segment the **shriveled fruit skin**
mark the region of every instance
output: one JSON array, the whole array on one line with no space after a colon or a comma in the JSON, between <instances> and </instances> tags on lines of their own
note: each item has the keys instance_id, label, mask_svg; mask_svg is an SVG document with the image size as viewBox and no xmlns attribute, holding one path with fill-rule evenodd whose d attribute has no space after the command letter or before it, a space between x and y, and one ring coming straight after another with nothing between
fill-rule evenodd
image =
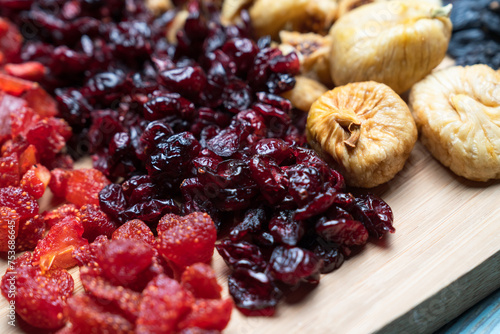
<instances>
[{"instance_id":1,"label":"shriveled fruit skin","mask_svg":"<svg viewBox=\"0 0 500 334\"><path fill-rule=\"evenodd\" d=\"M412 150L417 139L417 129L415 123L406 103L391 89L382 83L368 82L354 83L339 87L325 93L312 106L308 116L306 132L309 144L320 154L342 171L346 181L351 186L371 188L388 181L394 177L403 167Z\"/></svg>"},{"instance_id":2,"label":"shriveled fruit skin","mask_svg":"<svg viewBox=\"0 0 500 334\"><path fill-rule=\"evenodd\" d=\"M492 179L500 179L500 73L485 65L464 66L451 67L434 73L428 76L413 87L409 99L409 104L421 135L421 140L435 158L458 175L474 181L486 181Z\"/></svg>"},{"instance_id":3,"label":"shriveled fruit skin","mask_svg":"<svg viewBox=\"0 0 500 334\"><path fill-rule=\"evenodd\" d=\"M398 93L402 93L410 89L412 85L423 78L442 61L445 56L450 38L452 25L450 19L445 15L434 16L433 11L440 7L424 2L414 1L390 1L386 2L378 2L362 6L351 11L343 16L335 23L330 31L332 42L330 63L332 79L337 86L349 83L372 80L386 84Z\"/></svg>"},{"instance_id":4,"label":"shriveled fruit skin","mask_svg":"<svg viewBox=\"0 0 500 334\"><path fill-rule=\"evenodd\" d=\"M391 0L339 0L338 3L339 4L338 9L338 15L339 17L354 9L359 7L370 3L376 2L393 1ZM438 6L442 6L442 1L440 0L421 0L435 5Z\"/></svg>"},{"instance_id":5,"label":"shriveled fruit skin","mask_svg":"<svg viewBox=\"0 0 500 334\"><path fill-rule=\"evenodd\" d=\"M282 96L288 99L292 102L293 106L305 112L308 112L313 103L323 94L329 89L325 86L319 82L304 76L295 76L296 84L293 89L282 94Z\"/></svg>"}]
</instances>

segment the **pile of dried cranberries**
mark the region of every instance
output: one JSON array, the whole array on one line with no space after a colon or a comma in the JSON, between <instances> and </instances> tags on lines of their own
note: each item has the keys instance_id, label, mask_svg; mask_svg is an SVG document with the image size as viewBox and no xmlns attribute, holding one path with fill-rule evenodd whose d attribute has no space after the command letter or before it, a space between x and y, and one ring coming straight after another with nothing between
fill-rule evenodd
<instances>
[{"instance_id":1,"label":"pile of dried cranberries","mask_svg":"<svg viewBox=\"0 0 500 334\"><path fill-rule=\"evenodd\" d=\"M300 284L317 284L321 275L339 267L352 250L393 230L391 210L384 201L370 194L355 196L345 190L344 177L308 148L303 132L306 116L279 95L293 88L300 65L295 53L284 55L271 45L270 38L253 39L248 15L243 11L239 25L221 25L218 8L210 2L189 2L156 17L144 7L144 0L18 0L0 0L0 20L0 250L29 251L10 264L0 288L5 297L15 302L18 315L30 325L41 328L60 329L59 333L107 332L112 333L204 333L223 330L228 323L233 303L247 315L272 315L280 297ZM232 299L221 299L221 290L209 265L215 247L232 271L228 281ZM37 201L49 187L59 205L51 211L40 213ZM73 279L65 269L80 265L80 277L86 293L73 295ZM91 154L93 169L73 170L73 160ZM164 36L175 36L170 43ZM179 17L186 18L180 28Z\"/></svg>"}]
</instances>

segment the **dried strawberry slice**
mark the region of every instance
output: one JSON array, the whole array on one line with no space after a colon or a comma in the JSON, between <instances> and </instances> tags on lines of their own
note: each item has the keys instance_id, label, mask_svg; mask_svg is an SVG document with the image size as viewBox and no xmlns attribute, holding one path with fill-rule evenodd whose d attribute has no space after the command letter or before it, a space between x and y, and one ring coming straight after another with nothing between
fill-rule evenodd
<instances>
[{"instance_id":1,"label":"dried strawberry slice","mask_svg":"<svg viewBox=\"0 0 500 334\"><path fill-rule=\"evenodd\" d=\"M103 275L114 284L125 286L132 286L136 283L141 273L151 266L155 252L153 248L142 242L135 240L111 240L110 242L102 244L96 251L96 261L102 270Z\"/></svg>"},{"instance_id":2,"label":"dried strawberry slice","mask_svg":"<svg viewBox=\"0 0 500 334\"><path fill-rule=\"evenodd\" d=\"M23 220L35 217L38 213L39 209L39 206L36 200L25 191L22 188L9 186L5 188L0 188L0 206L6 206L16 210L22 220Z\"/></svg>"},{"instance_id":3,"label":"dried strawberry slice","mask_svg":"<svg viewBox=\"0 0 500 334\"><path fill-rule=\"evenodd\" d=\"M186 268L181 277L181 284L194 295L195 298L212 299L221 299L221 286L217 282L216 276L214 270L209 265L202 263L196 263Z\"/></svg>"},{"instance_id":4,"label":"dried strawberry slice","mask_svg":"<svg viewBox=\"0 0 500 334\"><path fill-rule=\"evenodd\" d=\"M20 108L15 112L11 112L10 116L11 130L11 134L13 138L18 137L16 136L21 136L25 138L29 131L42 119L33 109L26 106ZM38 148L38 146L33 143L32 144Z\"/></svg>"},{"instance_id":5,"label":"dried strawberry slice","mask_svg":"<svg viewBox=\"0 0 500 334\"><path fill-rule=\"evenodd\" d=\"M29 264L29 256L23 255L22 262L17 259L12 271L10 268L2 278L2 294L9 299L15 298L16 311L21 318L31 325L39 328L56 329L62 327L65 322L63 314L63 309L66 299L72 294L74 286L73 278L66 270L52 270L44 274L40 269ZM14 281L15 293L12 293L11 285Z\"/></svg>"},{"instance_id":6,"label":"dried strawberry slice","mask_svg":"<svg viewBox=\"0 0 500 334\"><path fill-rule=\"evenodd\" d=\"M19 171L20 175L24 175L30 168L38 162L37 153L36 147L34 145L30 145L20 153L19 158Z\"/></svg>"},{"instance_id":7,"label":"dried strawberry slice","mask_svg":"<svg viewBox=\"0 0 500 334\"><path fill-rule=\"evenodd\" d=\"M142 221L138 219L134 219L127 222L114 231L112 237L113 240L131 239L135 240L139 240L144 242L149 245L154 246L156 242L154 235L148 225L147 225Z\"/></svg>"},{"instance_id":8,"label":"dried strawberry slice","mask_svg":"<svg viewBox=\"0 0 500 334\"><path fill-rule=\"evenodd\" d=\"M217 237L215 224L207 213L196 212L183 217L172 214L165 215L160 221L157 228L159 236L159 243L158 248L160 253L168 260L183 268L198 262L209 262L213 254L216 238Z\"/></svg>"},{"instance_id":9,"label":"dried strawberry slice","mask_svg":"<svg viewBox=\"0 0 500 334\"><path fill-rule=\"evenodd\" d=\"M87 240L82 238L83 231L83 226L79 219L74 217L68 216L51 228L48 233L38 244L35 249L33 256L34 263L39 263L40 267L43 272L50 270L52 268L70 268L76 265L77 261L72 256L72 254L75 249L88 244Z\"/></svg>"},{"instance_id":10,"label":"dried strawberry slice","mask_svg":"<svg viewBox=\"0 0 500 334\"><path fill-rule=\"evenodd\" d=\"M39 164L31 167L23 176L20 183L22 189L29 193L33 198L38 199L42 197L50 181L51 174L49 170L45 167Z\"/></svg>"},{"instance_id":11,"label":"dried strawberry slice","mask_svg":"<svg viewBox=\"0 0 500 334\"><path fill-rule=\"evenodd\" d=\"M18 186L20 181L19 168L19 163L17 153L13 153L9 155L0 158L0 188L11 186Z\"/></svg>"},{"instance_id":12,"label":"dried strawberry slice","mask_svg":"<svg viewBox=\"0 0 500 334\"><path fill-rule=\"evenodd\" d=\"M33 81L40 81L44 76L46 72L46 68L43 64L33 61L29 61L31 62L26 62L18 64L6 64L4 67L5 72L10 75L16 77L26 80Z\"/></svg>"},{"instance_id":13,"label":"dried strawberry slice","mask_svg":"<svg viewBox=\"0 0 500 334\"><path fill-rule=\"evenodd\" d=\"M21 79L10 76L6 74L0 73L0 90L1 90L9 94L14 96L21 97L27 90L35 89L40 86L36 83Z\"/></svg>"},{"instance_id":14,"label":"dried strawberry slice","mask_svg":"<svg viewBox=\"0 0 500 334\"><path fill-rule=\"evenodd\" d=\"M56 168L51 171L51 179L49 183L49 187L54 195L55 196L61 198L65 198L66 196L68 185L67 186L68 181L72 174L72 171L60 168Z\"/></svg>"},{"instance_id":15,"label":"dried strawberry slice","mask_svg":"<svg viewBox=\"0 0 500 334\"><path fill-rule=\"evenodd\" d=\"M119 309L130 322L135 323L136 320L139 314L139 307L142 296L141 294L130 289L113 285L105 279L99 276L100 272L99 268L92 268L85 266L80 268L80 278L85 291L94 297L98 299L101 303L105 301L111 303L114 307Z\"/></svg>"},{"instance_id":16,"label":"dried strawberry slice","mask_svg":"<svg viewBox=\"0 0 500 334\"><path fill-rule=\"evenodd\" d=\"M14 251L15 243L15 239L18 233L20 217L15 210L8 207L0 206L0 252L7 252L11 246Z\"/></svg>"},{"instance_id":17,"label":"dried strawberry slice","mask_svg":"<svg viewBox=\"0 0 500 334\"><path fill-rule=\"evenodd\" d=\"M16 26L4 18L0 18L0 64L5 63L11 62L18 61L19 56L23 40L22 36Z\"/></svg>"},{"instance_id":18,"label":"dried strawberry slice","mask_svg":"<svg viewBox=\"0 0 500 334\"><path fill-rule=\"evenodd\" d=\"M53 226L68 216L74 217L78 217L79 211L74 204L65 204L61 206L60 206L53 210L46 212L44 212L43 217L46 224L49 228Z\"/></svg>"},{"instance_id":19,"label":"dried strawberry slice","mask_svg":"<svg viewBox=\"0 0 500 334\"><path fill-rule=\"evenodd\" d=\"M67 185L65 197L67 201L80 207L86 204L92 204L99 205L98 194L106 185L110 184L110 181L99 171L95 169L81 169L72 171L67 181Z\"/></svg>"},{"instance_id":20,"label":"dried strawberry slice","mask_svg":"<svg viewBox=\"0 0 500 334\"><path fill-rule=\"evenodd\" d=\"M229 299L197 299L194 304L190 313L183 319L179 322L178 327L180 329L195 327L210 330L217 330L221 331L226 327L230 320L233 306L232 300L228 298Z\"/></svg>"},{"instance_id":21,"label":"dried strawberry slice","mask_svg":"<svg viewBox=\"0 0 500 334\"><path fill-rule=\"evenodd\" d=\"M69 138L68 133L71 133L71 130L66 122L61 119L51 118L49 119L44 119L38 122L29 129L26 134L26 139L28 143L33 145L36 147L41 159L42 163L49 165L52 159L65 147L67 139Z\"/></svg>"},{"instance_id":22,"label":"dried strawberry slice","mask_svg":"<svg viewBox=\"0 0 500 334\"><path fill-rule=\"evenodd\" d=\"M164 275L159 275L149 283L143 292L143 298L140 305L139 316L136 322L136 333L171 333L175 330L180 319L190 312L194 301L194 297L176 281Z\"/></svg>"},{"instance_id":23,"label":"dried strawberry slice","mask_svg":"<svg viewBox=\"0 0 500 334\"><path fill-rule=\"evenodd\" d=\"M97 260L97 255L100 251L102 246L108 243L109 241L105 235L98 236L91 244L85 245L75 249L73 252L73 257L77 262L80 267L85 265L93 267L98 267Z\"/></svg>"},{"instance_id":24,"label":"dried strawberry slice","mask_svg":"<svg viewBox=\"0 0 500 334\"><path fill-rule=\"evenodd\" d=\"M124 317L108 305L102 305L87 295L83 294L73 296L67 300L67 306L65 309L65 314L72 325L73 330L78 333L98 333L121 334L132 334L134 331L134 325Z\"/></svg>"},{"instance_id":25,"label":"dried strawberry slice","mask_svg":"<svg viewBox=\"0 0 500 334\"><path fill-rule=\"evenodd\" d=\"M39 241L43 236L45 232L45 223L42 217L37 214L35 217L20 221L19 225L19 229L18 236L16 240L16 251L20 251L33 250Z\"/></svg>"},{"instance_id":26,"label":"dried strawberry slice","mask_svg":"<svg viewBox=\"0 0 500 334\"><path fill-rule=\"evenodd\" d=\"M99 206L94 204L89 204L81 207L79 211L78 216L80 218L83 225L84 229L83 237L90 242L94 241L97 236L101 235L105 235L109 238L117 228L117 224L112 221L104 212L100 210Z\"/></svg>"}]
</instances>

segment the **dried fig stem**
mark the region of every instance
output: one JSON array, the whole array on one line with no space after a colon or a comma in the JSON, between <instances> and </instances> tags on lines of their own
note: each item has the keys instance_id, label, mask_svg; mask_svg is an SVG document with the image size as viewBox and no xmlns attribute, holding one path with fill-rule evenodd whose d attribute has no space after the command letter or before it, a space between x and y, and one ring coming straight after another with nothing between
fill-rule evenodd
<instances>
[{"instance_id":1,"label":"dried fig stem","mask_svg":"<svg viewBox=\"0 0 500 334\"><path fill-rule=\"evenodd\" d=\"M446 5L448 6L441 7L434 9L431 13L431 18L446 17L450 17L451 9L452 11L453 5L451 4Z\"/></svg>"},{"instance_id":2,"label":"dried fig stem","mask_svg":"<svg viewBox=\"0 0 500 334\"><path fill-rule=\"evenodd\" d=\"M348 146L352 148L354 148L359 140L361 123L351 120L346 120L342 121L338 120L339 124L344 130L344 131L349 132L350 135L348 139L344 140L344 143Z\"/></svg>"}]
</instances>

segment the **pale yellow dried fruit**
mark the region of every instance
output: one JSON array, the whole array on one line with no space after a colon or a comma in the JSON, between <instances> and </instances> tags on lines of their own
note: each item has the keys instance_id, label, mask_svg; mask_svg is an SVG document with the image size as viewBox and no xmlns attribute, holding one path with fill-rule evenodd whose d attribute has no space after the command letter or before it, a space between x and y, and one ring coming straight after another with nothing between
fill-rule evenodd
<instances>
[{"instance_id":1,"label":"pale yellow dried fruit","mask_svg":"<svg viewBox=\"0 0 500 334\"><path fill-rule=\"evenodd\" d=\"M433 73L415 85L410 92L409 102L421 135L421 140L436 159L449 168L456 174L475 181L486 181L490 179L500 179L500 73L485 65L475 65L466 67L455 66Z\"/></svg>"},{"instance_id":2,"label":"pale yellow dried fruit","mask_svg":"<svg viewBox=\"0 0 500 334\"><path fill-rule=\"evenodd\" d=\"M221 21L226 24L232 23L239 14L241 10L247 7L255 1L253 0L224 0L222 4L221 15Z\"/></svg>"},{"instance_id":3,"label":"pale yellow dried fruit","mask_svg":"<svg viewBox=\"0 0 500 334\"><path fill-rule=\"evenodd\" d=\"M361 6L364 5L375 2L391 1L393 0L339 0L338 3L338 15L339 17L343 15L349 11ZM442 6L442 1L440 0L420 0L422 1L430 3L437 6Z\"/></svg>"},{"instance_id":4,"label":"pale yellow dried fruit","mask_svg":"<svg viewBox=\"0 0 500 334\"><path fill-rule=\"evenodd\" d=\"M330 68L333 81L337 86L352 82L372 80L386 84L398 93L403 93L433 70L445 57L451 33L452 24L448 17L451 7L436 7L426 2L408 1L391 1L371 3L352 10L337 20L330 32L332 40Z\"/></svg>"},{"instance_id":5,"label":"pale yellow dried fruit","mask_svg":"<svg viewBox=\"0 0 500 334\"><path fill-rule=\"evenodd\" d=\"M297 53L301 66L301 73L310 78L319 81L328 86L333 86L333 84L330 73L330 51L331 43L330 38L313 33L306 33L292 32L283 30L279 34L281 42L279 47L285 54L293 51Z\"/></svg>"},{"instance_id":6,"label":"pale yellow dried fruit","mask_svg":"<svg viewBox=\"0 0 500 334\"><path fill-rule=\"evenodd\" d=\"M176 15L170 24L168 25L166 34L167 40L169 43L173 44L177 44L177 35L178 31L182 29L190 13L186 10L180 10Z\"/></svg>"},{"instance_id":7,"label":"pale yellow dried fruit","mask_svg":"<svg viewBox=\"0 0 500 334\"><path fill-rule=\"evenodd\" d=\"M306 32L327 33L329 28L337 17L337 2L334 0L318 0L314 1L306 0L256 0L249 10L249 12L256 35L259 36L271 35L272 39L277 39L280 31L284 29L294 31Z\"/></svg>"},{"instance_id":8,"label":"pale yellow dried fruit","mask_svg":"<svg viewBox=\"0 0 500 334\"><path fill-rule=\"evenodd\" d=\"M412 150L417 139L417 128L407 105L392 89L381 83L371 81L350 84L336 88L322 95L312 106L308 115L306 131L309 144L328 161L342 172L348 184L352 186L370 188L386 182L393 178L403 167Z\"/></svg>"},{"instance_id":9,"label":"pale yellow dried fruit","mask_svg":"<svg viewBox=\"0 0 500 334\"><path fill-rule=\"evenodd\" d=\"M309 78L302 76L295 76L296 83L293 89L282 94L282 96L290 100L290 101L294 107L306 112L310 110L312 104L322 95L329 89L319 82Z\"/></svg>"},{"instance_id":10,"label":"pale yellow dried fruit","mask_svg":"<svg viewBox=\"0 0 500 334\"><path fill-rule=\"evenodd\" d=\"M155 15L159 15L162 13L174 8L174 6L171 0L146 0L145 3L148 9L150 9Z\"/></svg>"}]
</instances>

